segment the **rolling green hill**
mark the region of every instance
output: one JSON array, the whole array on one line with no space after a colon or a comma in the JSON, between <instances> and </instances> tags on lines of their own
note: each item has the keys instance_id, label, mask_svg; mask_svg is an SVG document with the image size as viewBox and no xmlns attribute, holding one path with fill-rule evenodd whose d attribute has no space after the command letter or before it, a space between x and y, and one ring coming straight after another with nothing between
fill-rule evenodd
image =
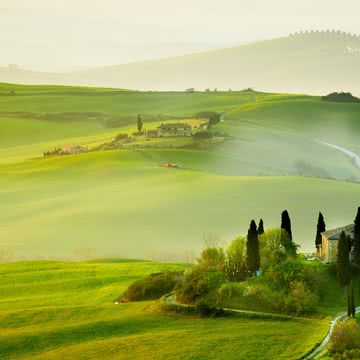
<instances>
[{"instance_id":1,"label":"rolling green hill","mask_svg":"<svg viewBox=\"0 0 360 360\"><path fill-rule=\"evenodd\" d=\"M226 89L230 88L237 89L252 87L266 91L272 91L316 94L338 90L347 90L359 94L360 90L357 79L358 70L360 62L360 37L334 31L332 32L310 32L223 49L157 60L147 61L101 68L68 74L59 74L43 73L24 70L11 71L5 68L0 69L0 81L34 84L64 84L101 86L127 88L134 89L181 90L192 87L199 89L212 88Z\"/></svg>"},{"instance_id":2,"label":"rolling green hill","mask_svg":"<svg viewBox=\"0 0 360 360\"><path fill-rule=\"evenodd\" d=\"M3 253L26 257L47 256L80 258L90 253L100 256L132 256L168 259L189 258L189 253L199 250L205 233L216 233L222 241L229 241L235 236L246 233L250 218L264 217L266 228L279 226L279 213L286 207L291 213L296 240L304 250L312 251L317 211L323 211L329 227L351 222L360 200L359 189L360 170L345 155L320 143L326 141L359 153L358 138L360 134L360 104L323 103L318 97L250 92L185 93L177 92L136 92L60 87L31 87L15 85L18 96L0 96L0 212L0 248ZM135 120L138 113L144 114L145 127L152 128L168 118L190 118L194 113L205 110L220 111L226 120L213 127L213 131L230 135L230 140L198 149L195 139L162 139L136 141L120 150L96 152L76 156L42 159L42 153L62 145L75 144L92 147L110 141L120 132L132 133L135 129ZM166 169L161 166L168 161L176 162L180 169ZM12 91L14 84L1 84L4 92ZM116 123L109 127L108 119Z\"/></svg>"},{"instance_id":3,"label":"rolling green hill","mask_svg":"<svg viewBox=\"0 0 360 360\"><path fill-rule=\"evenodd\" d=\"M359 201L359 184L299 177L250 177L217 175L207 171L204 152L188 150L151 150L126 151L122 150L92 153L76 156L29 161L24 163L0 166L0 191L1 200L0 236L2 248L20 255L75 257L91 248L99 256L134 256L173 259L187 252L200 250L204 233L216 233L225 241L246 232L250 218L264 217L267 228L279 226L281 212L285 207L290 211L293 221L295 239L307 250L312 249L317 211L324 210L328 224L338 225L351 221ZM160 166L162 162L171 160L183 164L181 169L167 169ZM210 156L210 169L214 159Z\"/></svg>"},{"instance_id":4,"label":"rolling green hill","mask_svg":"<svg viewBox=\"0 0 360 360\"><path fill-rule=\"evenodd\" d=\"M166 264L116 259L112 260L74 263L70 262L21 262L9 264L0 264L0 355L1 359L107 359L185 359L257 359L260 352L265 359L297 359L306 353L326 335L329 321L316 320L316 327L311 319L292 319L285 321L274 319L251 319L236 317L209 319L170 316L152 312L150 306L151 302L130 303L113 306L113 300L117 298L131 282L152 273L167 269L185 269L181 264Z\"/></svg>"}]
</instances>

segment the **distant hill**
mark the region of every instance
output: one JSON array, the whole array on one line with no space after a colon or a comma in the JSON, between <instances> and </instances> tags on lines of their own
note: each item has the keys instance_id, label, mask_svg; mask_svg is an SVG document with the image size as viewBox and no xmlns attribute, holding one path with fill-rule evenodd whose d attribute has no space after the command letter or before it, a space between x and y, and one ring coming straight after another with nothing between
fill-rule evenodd
<instances>
[{"instance_id":1,"label":"distant hill","mask_svg":"<svg viewBox=\"0 0 360 360\"><path fill-rule=\"evenodd\" d=\"M0 68L0 81L34 84L53 84L84 85L151 90L182 90L188 88L194 88L200 90L207 88L230 89L240 89L250 87L261 90L268 91L299 93L321 94L336 91L351 91L356 95L360 95L360 37L340 32L330 31L326 32L309 32L293 34L289 36L235 47L170 58L133 63L93 69L85 71L62 74L44 73L11 68Z\"/></svg>"}]
</instances>

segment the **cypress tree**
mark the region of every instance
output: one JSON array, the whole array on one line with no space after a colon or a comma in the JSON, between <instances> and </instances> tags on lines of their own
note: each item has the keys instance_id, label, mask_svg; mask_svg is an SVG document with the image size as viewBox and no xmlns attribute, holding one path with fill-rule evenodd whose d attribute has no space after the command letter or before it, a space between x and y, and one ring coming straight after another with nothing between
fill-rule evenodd
<instances>
[{"instance_id":1,"label":"cypress tree","mask_svg":"<svg viewBox=\"0 0 360 360\"><path fill-rule=\"evenodd\" d=\"M319 212L319 216L318 219L316 236L315 243L317 251L319 252L319 249L322 243L322 238L321 233L326 231L326 225L324 219L324 218L321 212Z\"/></svg>"},{"instance_id":2,"label":"cypress tree","mask_svg":"<svg viewBox=\"0 0 360 360\"><path fill-rule=\"evenodd\" d=\"M357 215L354 222L354 239L353 243L354 249L354 261L359 267L360 265L360 206L358 209Z\"/></svg>"},{"instance_id":3,"label":"cypress tree","mask_svg":"<svg viewBox=\"0 0 360 360\"><path fill-rule=\"evenodd\" d=\"M292 239L292 234L291 225L291 221L287 210L284 210L281 215L281 228L284 229L288 234L291 241Z\"/></svg>"},{"instance_id":4,"label":"cypress tree","mask_svg":"<svg viewBox=\"0 0 360 360\"><path fill-rule=\"evenodd\" d=\"M260 219L258 229L258 234L259 236L263 234L264 234L264 226L263 221L264 220Z\"/></svg>"},{"instance_id":5,"label":"cypress tree","mask_svg":"<svg viewBox=\"0 0 360 360\"><path fill-rule=\"evenodd\" d=\"M248 231L247 240L246 247L247 245L247 254L246 261L248 270L253 276L259 268L260 266L260 262L259 245L257 228L256 224L254 220L252 220Z\"/></svg>"},{"instance_id":6,"label":"cypress tree","mask_svg":"<svg viewBox=\"0 0 360 360\"><path fill-rule=\"evenodd\" d=\"M282 240L282 245L285 249L288 255L292 256L296 256L297 248L298 247L292 240L292 238L291 221L287 210L284 210L281 215L281 228L283 231Z\"/></svg>"},{"instance_id":7,"label":"cypress tree","mask_svg":"<svg viewBox=\"0 0 360 360\"><path fill-rule=\"evenodd\" d=\"M340 238L338 242L337 259L336 263L337 271L338 278L342 286L347 286L349 283L351 274L350 269L349 252L347 240L347 236L346 236L345 232L341 232Z\"/></svg>"},{"instance_id":8,"label":"cypress tree","mask_svg":"<svg viewBox=\"0 0 360 360\"><path fill-rule=\"evenodd\" d=\"M351 317L355 318L356 308L355 303L354 292L353 287L351 282L350 287L350 311Z\"/></svg>"},{"instance_id":9,"label":"cypress tree","mask_svg":"<svg viewBox=\"0 0 360 360\"><path fill-rule=\"evenodd\" d=\"M137 120L137 126L138 132L142 132L143 124L141 117L141 116L139 113Z\"/></svg>"}]
</instances>

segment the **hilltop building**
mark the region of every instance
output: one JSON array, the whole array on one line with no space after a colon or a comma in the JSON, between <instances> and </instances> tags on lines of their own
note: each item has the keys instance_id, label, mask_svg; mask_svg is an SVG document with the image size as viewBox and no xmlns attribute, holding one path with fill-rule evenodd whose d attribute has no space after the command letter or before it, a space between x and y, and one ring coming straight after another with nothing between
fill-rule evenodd
<instances>
[{"instance_id":1,"label":"hilltop building","mask_svg":"<svg viewBox=\"0 0 360 360\"><path fill-rule=\"evenodd\" d=\"M341 233L344 231L347 236L352 240L354 239L354 224L326 231L322 233L322 243L319 249L319 255L326 263L330 263L336 261L338 243Z\"/></svg>"},{"instance_id":2,"label":"hilltop building","mask_svg":"<svg viewBox=\"0 0 360 360\"><path fill-rule=\"evenodd\" d=\"M184 123L170 123L166 124L161 124L159 128L160 136L161 137L183 137L192 136L192 129L191 125Z\"/></svg>"},{"instance_id":3,"label":"hilltop building","mask_svg":"<svg viewBox=\"0 0 360 360\"><path fill-rule=\"evenodd\" d=\"M88 149L79 145L70 145L68 146L63 146L61 150L62 154L67 155L67 154L71 155L83 153L88 151Z\"/></svg>"},{"instance_id":4,"label":"hilltop building","mask_svg":"<svg viewBox=\"0 0 360 360\"><path fill-rule=\"evenodd\" d=\"M147 137L151 138L162 137L191 137L192 135L192 126L186 123L165 123L167 124L162 124L155 130L148 130L147 133Z\"/></svg>"}]
</instances>

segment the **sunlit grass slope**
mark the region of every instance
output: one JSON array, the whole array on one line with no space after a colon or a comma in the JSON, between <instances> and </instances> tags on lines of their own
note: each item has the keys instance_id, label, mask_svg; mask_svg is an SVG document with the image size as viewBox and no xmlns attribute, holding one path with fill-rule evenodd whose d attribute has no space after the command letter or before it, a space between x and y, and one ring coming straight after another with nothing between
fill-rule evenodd
<instances>
[{"instance_id":1,"label":"sunlit grass slope","mask_svg":"<svg viewBox=\"0 0 360 360\"><path fill-rule=\"evenodd\" d=\"M218 130L231 134L237 139L225 148L225 153L238 160L236 163L246 171L246 166L241 165L245 162L256 164L257 170L253 170L253 174L264 175L274 174L281 175L298 175L328 177L333 177L343 179L360 179L360 171L344 154L321 143L323 141L341 146L360 154L359 138L360 134L360 104L346 104L325 102L315 98L295 98L276 101L259 100L239 107L229 112L226 117L227 121L216 126Z\"/></svg>"},{"instance_id":2,"label":"sunlit grass slope","mask_svg":"<svg viewBox=\"0 0 360 360\"><path fill-rule=\"evenodd\" d=\"M229 240L240 234L246 234L250 219L262 217L267 228L279 226L281 210L287 208L292 216L295 240L303 245L303 249L312 249L318 210L324 211L328 224L335 226L350 222L360 201L360 185L336 181L297 177L243 177L216 175L212 171L214 156L206 157L206 152L186 150L140 150L99 152L67 157L35 160L17 164L0 166L0 213L0 247L14 252L36 255L46 255L71 256L83 249L95 249L99 256L148 256L161 253L181 253L187 250L198 250L202 243L203 233L217 233L222 240ZM160 165L169 160L182 164L180 169L167 169Z\"/></svg>"},{"instance_id":3,"label":"sunlit grass slope","mask_svg":"<svg viewBox=\"0 0 360 360\"><path fill-rule=\"evenodd\" d=\"M315 222L319 210L324 211L329 228L350 222L359 203L359 185L306 178L302 176L359 180L360 172L346 156L319 143L318 140L328 141L356 151L360 150L358 145L360 109L359 104L338 104L321 102L320 98L297 95L268 94L250 91L201 93L113 91L109 89L32 86L1 84L2 92L16 91L17 96L0 96L0 211L0 248L18 254L70 256L88 249L94 249L101 255L135 255L141 257L160 252L170 254L199 249L204 233L215 232L223 241L247 232L249 219L263 217L267 227L279 225L279 214L285 207L291 212L297 241L309 251L313 248ZM91 147L109 141L119 132L131 132L135 130L135 119L138 113L144 114L187 117L204 110L212 110L225 113L225 121L214 127L214 131L227 132L233 138L223 145L203 151L189 149L192 139L157 139L140 145L148 148L94 153L63 158L41 159L42 153L61 145L78 144ZM41 113L98 112L121 119L117 128L108 128L96 117L85 121L39 120ZM175 162L181 167L175 171L160 166L169 161ZM148 128L158 126L159 121L145 124ZM173 148L188 146L187 150ZM164 147L157 151L151 147Z\"/></svg>"},{"instance_id":4,"label":"sunlit grass slope","mask_svg":"<svg viewBox=\"0 0 360 360\"><path fill-rule=\"evenodd\" d=\"M298 359L308 351L326 335L328 321L316 321L315 327L313 320L296 319L285 321L238 318L200 319L168 316L146 310L149 302L113 305L113 300L133 281L150 273L166 269L180 269L185 267L179 265L163 264L147 262L109 261L102 262L76 263L52 262L24 262L0 265L0 355L1 359L167 359L274 359Z\"/></svg>"},{"instance_id":5,"label":"sunlit grass slope","mask_svg":"<svg viewBox=\"0 0 360 360\"><path fill-rule=\"evenodd\" d=\"M101 91L96 88L89 88L94 90L86 92L73 90L75 89L70 88L69 92L57 91L51 94L43 93L37 91L31 92L31 87L26 86L22 86L24 95L14 96L0 96L1 112L33 112L37 113L56 112L104 112L114 115L136 115L139 113L162 114L180 116L191 115L198 111L211 110L224 111L252 99L253 94L248 92L197 92L193 93L181 92L145 92L123 91ZM12 90L12 84L2 86L5 92ZM258 93L262 97L268 97L268 94ZM49 93L53 90L50 86Z\"/></svg>"}]
</instances>

